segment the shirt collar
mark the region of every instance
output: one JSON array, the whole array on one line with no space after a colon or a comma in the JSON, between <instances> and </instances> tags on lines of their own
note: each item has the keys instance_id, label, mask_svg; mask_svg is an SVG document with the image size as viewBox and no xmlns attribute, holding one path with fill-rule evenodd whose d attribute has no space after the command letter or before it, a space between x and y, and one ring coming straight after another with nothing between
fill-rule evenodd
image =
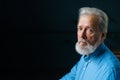
<instances>
[{"instance_id":1,"label":"shirt collar","mask_svg":"<svg viewBox=\"0 0 120 80\"><path fill-rule=\"evenodd\" d=\"M85 54L83 57L85 62L90 61L90 60L92 57L96 57L102 54L105 49L105 44L103 42L94 52L87 56Z\"/></svg>"}]
</instances>

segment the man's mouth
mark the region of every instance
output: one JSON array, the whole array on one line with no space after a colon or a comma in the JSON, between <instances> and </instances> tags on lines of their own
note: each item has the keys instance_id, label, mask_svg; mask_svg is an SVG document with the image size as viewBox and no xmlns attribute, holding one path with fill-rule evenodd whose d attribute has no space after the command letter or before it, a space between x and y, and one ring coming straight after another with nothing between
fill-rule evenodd
<instances>
[{"instance_id":1,"label":"man's mouth","mask_svg":"<svg viewBox=\"0 0 120 80\"><path fill-rule=\"evenodd\" d=\"M83 41L79 41L80 46L86 46L87 44L87 42Z\"/></svg>"}]
</instances>

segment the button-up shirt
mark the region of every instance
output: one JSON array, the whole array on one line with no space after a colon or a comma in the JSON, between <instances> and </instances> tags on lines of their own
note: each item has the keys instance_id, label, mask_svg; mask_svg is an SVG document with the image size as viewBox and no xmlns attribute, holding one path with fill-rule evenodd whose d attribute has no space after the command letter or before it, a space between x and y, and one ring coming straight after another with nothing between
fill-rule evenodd
<instances>
[{"instance_id":1,"label":"button-up shirt","mask_svg":"<svg viewBox=\"0 0 120 80\"><path fill-rule=\"evenodd\" d=\"M120 62L116 56L106 47L104 43L102 44L92 53L88 56L83 55L77 63L78 64L75 64L69 73L68 73L59 80L120 80Z\"/></svg>"}]
</instances>

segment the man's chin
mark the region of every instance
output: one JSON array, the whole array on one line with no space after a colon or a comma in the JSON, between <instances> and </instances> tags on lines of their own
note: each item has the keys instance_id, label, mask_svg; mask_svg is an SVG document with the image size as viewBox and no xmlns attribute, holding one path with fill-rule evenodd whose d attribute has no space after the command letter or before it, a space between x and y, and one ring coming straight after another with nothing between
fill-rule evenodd
<instances>
[{"instance_id":1,"label":"man's chin","mask_svg":"<svg viewBox=\"0 0 120 80\"><path fill-rule=\"evenodd\" d=\"M81 55L87 55L86 51L87 52L86 50L85 52L85 46L81 46L83 45L77 42L75 46L76 52Z\"/></svg>"},{"instance_id":2,"label":"man's chin","mask_svg":"<svg viewBox=\"0 0 120 80\"><path fill-rule=\"evenodd\" d=\"M95 46L93 46L89 44L82 46L81 43L80 45L78 41L75 46L75 50L76 50L78 54L83 55L88 55L93 52L94 52L97 47L97 42Z\"/></svg>"},{"instance_id":3,"label":"man's chin","mask_svg":"<svg viewBox=\"0 0 120 80\"><path fill-rule=\"evenodd\" d=\"M83 44L81 43L77 43L80 48L82 49L86 49L88 45L87 43Z\"/></svg>"}]
</instances>

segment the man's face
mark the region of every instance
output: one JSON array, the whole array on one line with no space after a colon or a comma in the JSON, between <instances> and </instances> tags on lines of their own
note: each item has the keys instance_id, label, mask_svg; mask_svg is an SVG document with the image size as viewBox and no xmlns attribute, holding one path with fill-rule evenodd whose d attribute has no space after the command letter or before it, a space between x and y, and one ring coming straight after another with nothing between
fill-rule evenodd
<instances>
[{"instance_id":1,"label":"man's face","mask_svg":"<svg viewBox=\"0 0 120 80\"><path fill-rule=\"evenodd\" d=\"M89 45L87 44L94 46L96 42L99 42L99 44L102 43L103 38L102 35L102 34L99 29L98 24L99 24L98 21L98 17L94 15L82 15L79 20L78 23L77 29L78 27L77 32L78 42L79 46L83 47L81 48L85 48L85 47Z\"/></svg>"}]
</instances>

